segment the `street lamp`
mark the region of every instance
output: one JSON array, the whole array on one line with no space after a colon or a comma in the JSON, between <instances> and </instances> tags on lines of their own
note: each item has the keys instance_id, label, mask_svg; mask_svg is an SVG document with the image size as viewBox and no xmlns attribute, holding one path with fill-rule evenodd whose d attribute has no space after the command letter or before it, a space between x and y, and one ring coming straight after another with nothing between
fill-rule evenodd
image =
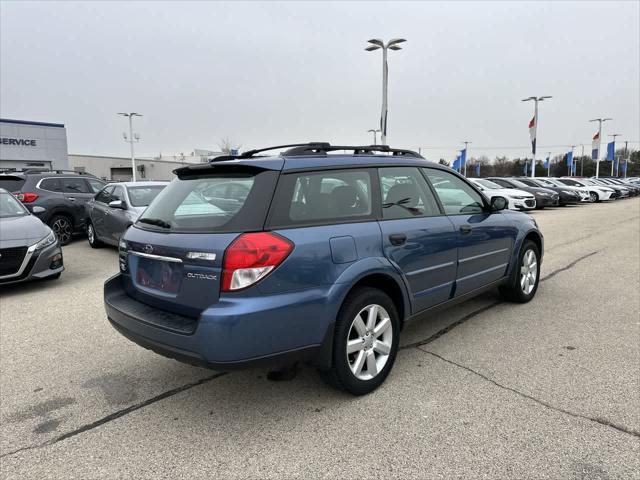
<instances>
[{"instance_id":1,"label":"street lamp","mask_svg":"<svg viewBox=\"0 0 640 480\"><path fill-rule=\"evenodd\" d=\"M377 145L377 132L381 132L380 131L379 129L370 129L366 131L368 132L372 132L373 134L373 138L374 140L373 145Z\"/></svg>"},{"instance_id":2,"label":"street lamp","mask_svg":"<svg viewBox=\"0 0 640 480\"><path fill-rule=\"evenodd\" d=\"M600 155L601 139L602 123L608 121L612 120L612 118L598 118L589 120L589 122L599 122L598 139L598 143L596 163L596 178L599 178L599 171ZM592 149L592 158L593 156L593 147Z\"/></svg>"},{"instance_id":3,"label":"street lamp","mask_svg":"<svg viewBox=\"0 0 640 480\"><path fill-rule=\"evenodd\" d=\"M134 115L140 117L143 115L135 112L126 113L120 112L117 114L129 118L129 134L128 139L126 133L123 135L125 140L130 143L130 147L132 167L132 181L135 182L136 180L135 154L134 153L134 142L138 142L140 139L140 135L136 133L134 136L132 123Z\"/></svg>"},{"instance_id":4,"label":"street lamp","mask_svg":"<svg viewBox=\"0 0 640 480\"><path fill-rule=\"evenodd\" d=\"M388 75L387 52L389 49L394 51L401 50L400 44L407 40L399 38L390 40L385 44L381 39L372 39L368 40L369 45L364 50L371 51L382 49L383 55L383 65L382 96L382 106L380 123L381 137L381 144L386 146L387 126L387 97Z\"/></svg>"},{"instance_id":5,"label":"street lamp","mask_svg":"<svg viewBox=\"0 0 640 480\"><path fill-rule=\"evenodd\" d=\"M550 96L545 96L537 97L533 96L522 100L524 102L531 101L535 102L533 126L532 151L533 157L532 162L531 177L535 179L536 146L537 142L538 115L538 103L547 99L553 98Z\"/></svg>"}]
</instances>

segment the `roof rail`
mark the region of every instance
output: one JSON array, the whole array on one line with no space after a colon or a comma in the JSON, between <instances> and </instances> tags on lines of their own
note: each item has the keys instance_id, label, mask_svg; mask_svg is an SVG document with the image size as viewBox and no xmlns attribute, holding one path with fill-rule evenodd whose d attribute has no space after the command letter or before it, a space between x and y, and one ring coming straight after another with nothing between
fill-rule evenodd
<instances>
[{"instance_id":1,"label":"roof rail","mask_svg":"<svg viewBox=\"0 0 640 480\"><path fill-rule=\"evenodd\" d=\"M377 152L389 153L393 156L406 156L410 157L423 158L420 154L414 151L402 149L395 149L385 145L351 146L333 146L327 142L311 142L307 143L302 143L281 145L250 150L237 155L226 155L213 158L209 162L214 162L237 159L250 158L262 152L287 148L281 156L325 155L330 151L352 150L355 155L370 154Z\"/></svg>"},{"instance_id":2,"label":"roof rail","mask_svg":"<svg viewBox=\"0 0 640 480\"><path fill-rule=\"evenodd\" d=\"M294 156L326 154L331 151L349 150L353 151L354 155L373 154L376 152L389 153L393 156L406 156L410 157L423 158L420 154L414 151L403 149L397 149L384 145L351 146L332 145L328 144L309 144L305 146L298 146L284 152L282 156Z\"/></svg>"},{"instance_id":3,"label":"roof rail","mask_svg":"<svg viewBox=\"0 0 640 480\"><path fill-rule=\"evenodd\" d=\"M79 175L84 175L94 177L96 176L92 174L87 172L67 169L58 169L36 168L29 168L22 171L22 173L57 173L55 174L73 173Z\"/></svg>"}]
</instances>

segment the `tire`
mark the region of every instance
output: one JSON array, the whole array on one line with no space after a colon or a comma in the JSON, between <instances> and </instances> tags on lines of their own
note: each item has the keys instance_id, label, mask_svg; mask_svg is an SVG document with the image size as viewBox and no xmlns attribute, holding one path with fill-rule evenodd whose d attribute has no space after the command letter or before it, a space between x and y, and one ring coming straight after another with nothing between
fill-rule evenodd
<instances>
[{"instance_id":1,"label":"tire","mask_svg":"<svg viewBox=\"0 0 640 480\"><path fill-rule=\"evenodd\" d=\"M591 203L595 203L599 201L599 197L597 193L595 192L589 192L590 202Z\"/></svg>"},{"instance_id":2,"label":"tire","mask_svg":"<svg viewBox=\"0 0 640 480\"><path fill-rule=\"evenodd\" d=\"M89 244L92 248L99 248L103 246L103 242L101 242L98 238L94 227L91 222L92 221L87 220L87 237Z\"/></svg>"},{"instance_id":3,"label":"tire","mask_svg":"<svg viewBox=\"0 0 640 480\"><path fill-rule=\"evenodd\" d=\"M50 220L48 224L57 236L58 240L62 246L68 245L71 242L73 234L73 223L69 217L65 215L54 215Z\"/></svg>"},{"instance_id":4,"label":"tire","mask_svg":"<svg viewBox=\"0 0 640 480\"><path fill-rule=\"evenodd\" d=\"M505 300L518 303L526 303L533 299L537 291L540 280L540 253L536 244L530 240L526 240L523 245L519 253L517 264L509 283L500 287L500 293Z\"/></svg>"},{"instance_id":5,"label":"tire","mask_svg":"<svg viewBox=\"0 0 640 480\"><path fill-rule=\"evenodd\" d=\"M400 319L395 305L388 295L378 289L366 287L356 289L348 295L340 309L335 324L333 344L332 365L330 369L321 373L325 381L336 388L346 391L354 395L362 395L370 393L383 383L393 366L397 354L399 339ZM370 312L376 312L375 322L369 323ZM349 343L352 353L346 352Z\"/></svg>"}]
</instances>

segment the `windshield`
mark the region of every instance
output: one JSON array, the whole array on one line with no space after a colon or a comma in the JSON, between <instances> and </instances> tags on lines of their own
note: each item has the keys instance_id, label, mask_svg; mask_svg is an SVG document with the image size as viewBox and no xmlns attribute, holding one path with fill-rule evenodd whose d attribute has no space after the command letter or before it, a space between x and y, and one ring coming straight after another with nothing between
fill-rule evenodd
<instances>
[{"instance_id":1,"label":"windshield","mask_svg":"<svg viewBox=\"0 0 640 480\"><path fill-rule=\"evenodd\" d=\"M12 195L8 193L4 192L0 192L0 218L17 217L26 216L30 214L19 201Z\"/></svg>"},{"instance_id":2,"label":"windshield","mask_svg":"<svg viewBox=\"0 0 640 480\"><path fill-rule=\"evenodd\" d=\"M503 187L489 180L483 179L476 179L475 182L485 188L490 189L503 189Z\"/></svg>"},{"instance_id":3,"label":"windshield","mask_svg":"<svg viewBox=\"0 0 640 480\"><path fill-rule=\"evenodd\" d=\"M173 181L161 191L137 221L136 227L156 230L178 232L220 232L243 231L262 228L277 176L277 172L265 171L256 174L254 170L250 173L225 173L184 177Z\"/></svg>"},{"instance_id":4,"label":"windshield","mask_svg":"<svg viewBox=\"0 0 640 480\"><path fill-rule=\"evenodd\" d=\"M558 181L565 185L572 186L584 186L578 182L574 180L566 179L558 179Z\"/></svg>"},{"instance_id":5,"label":"windshield","mask_svg":"<svg viewBox=\"0 0 640 480\"><path fill-rule=\"evenodd\" d=\"M509 181L516 186L522 188L530 188L530 186L518 180L514 179L510 179Z\"/></svg>"},{"instance_id":6,"label":"windshield","mask_svg":"<svg viewBox=\"0 0 640 480\"><path fill-rule=\"evenodd\" d=\"M135 207L143 207L148 206L151 202L165 187L164 185L155 185L153 186L145 186L127 187L129 198L131 205Z\"/></svg>"},{"instance_id":7,"label":"windshield","mask_svg":"<svg viewBox=\"0 0 640 480\"><path fill-rule=\"evenodd\" d=\"M536 183L537 183L542 186L549 186L553 187L558 186L551 181L546 179L536 179Z\"/></svg>"}]
</instances>

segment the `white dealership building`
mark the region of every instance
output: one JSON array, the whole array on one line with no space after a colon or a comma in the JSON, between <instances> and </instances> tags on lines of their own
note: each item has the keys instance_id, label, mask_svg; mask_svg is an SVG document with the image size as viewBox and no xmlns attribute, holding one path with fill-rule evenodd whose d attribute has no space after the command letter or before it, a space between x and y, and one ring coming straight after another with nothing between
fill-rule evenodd
<instances>
[{"instance_id":1,"label":"white dealership building","mask_svg":"<svg viewBox=\"0 0 640 480\"><path fill-rule=\"evenodd\" d=\"M130 157L118 156L104 156L89 154L68 154L66 129L64 124L22 120L0 119L0 171L34 168L57 170L71 170L89 173L109 181L128 181L132 179L132 163ZM154 157L141 157L136 159L137 180L170 180L174 177L173 170L188 164L207 162L210 158L223 154L215 151L195 149L189 154L166 155L160 154Z\"/></svg>"},{"instance_id":2,"label":"white dealership building","mask_svg":"<svg viewBox=\"0 0 640 480\"><path fill-rule=\"evenodd\" d=\"M20 120L0 119L0 169L48 168L55 169L69 169L66 130L64 124Z\"/></svg>"}]
</instances>

